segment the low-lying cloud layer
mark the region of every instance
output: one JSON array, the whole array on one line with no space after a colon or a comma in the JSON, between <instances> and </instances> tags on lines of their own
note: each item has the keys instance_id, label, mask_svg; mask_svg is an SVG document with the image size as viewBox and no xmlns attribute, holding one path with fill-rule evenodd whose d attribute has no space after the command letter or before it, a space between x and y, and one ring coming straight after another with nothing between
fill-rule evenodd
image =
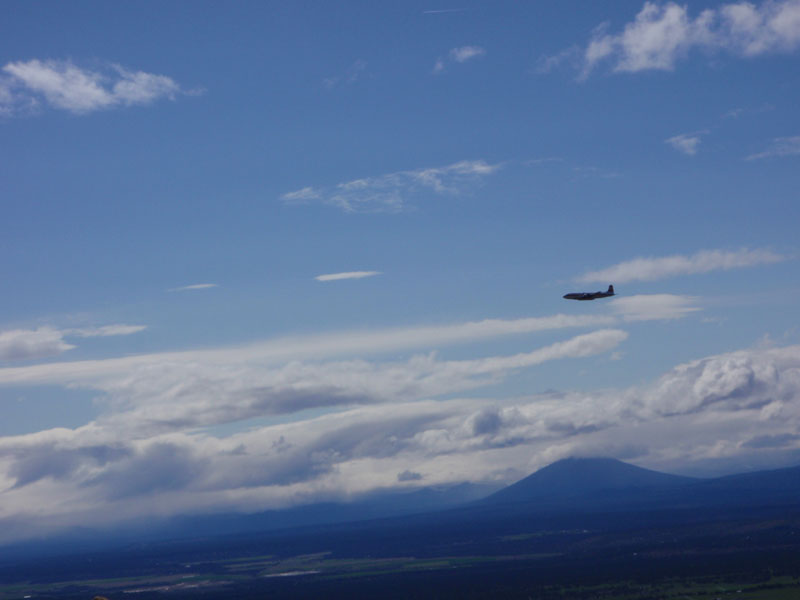
<instances>
[{"instance_id":1,"label":"low-lying cloud layer","mask_svg":"<svg viewBox=\"0 0 800 600\"><path fill-rule=\"evenodd\" d=\"M58 429L0 439L0 521L7 525L3 542L20 535L24 524L28 535L75 524L98 525L141 516L217 510L255 510L326 499L342 499L377 488L428 485L460 481L506 481L512 472L520 476L567 455L606 454L667 470L683 465L747 458L754 465L765 457L800 456L800 347L762 348L714 356L678 366L648 385L589 393L551 393L520 398L430 398L465 386L464 381L559 358L605 352L624 339L624 333L613 330L590 333L522 355L461 361L438 361L432 357L417 357L403 363L371 364L360 362L288 365L268 376L272 383L282 380L282 392L246 372L209 375L199 368L190 382L182 386L183 377L163 379L164 373L133 374L130 379L103 382L112 399L107 415L76 430ZM232 435L220 436L197 428L198 424L262 414L281 397L295 409L304 407L295 401L315 397L323 402L342 403L341 410L282 424L262 424ZM231 386L243 376L251 385Z\"/></svg>"},{"instance_id":2,"label":"low-lying cloud layer","mask_svg":"<svg viewBox=\"0 0 800 600\"><path fill-rule=\"evenodd\" d=\"M329 500L343 500L378 489L464 482L507 482L568 455L610 455L667 470L708 467L734 461L771 464L800 454L800 346L748 349L679 365L651 383L623 389L582 392L571 391L509 397L497 392L481 398L479 392L551 361L609 361L629 336L618 326L630 321L680 319L699 309L698 300L681 296L653 295L614 298L605 315L561 315L289 338L234 348L143 355L104 360L53 363L0 369L0 386L53 386L86 390L94 396L101 414L77 429L57 428L0 439L0 543L77 525L98 526L149 516L225 511L251 511ZM426 349L464 342L574 328L589 330L520 353L445 359ZM133 325L79 330L85 335L106 335ZM403 359L396 356L402 349L414 350Z\"/></svg>"}]
</instances>

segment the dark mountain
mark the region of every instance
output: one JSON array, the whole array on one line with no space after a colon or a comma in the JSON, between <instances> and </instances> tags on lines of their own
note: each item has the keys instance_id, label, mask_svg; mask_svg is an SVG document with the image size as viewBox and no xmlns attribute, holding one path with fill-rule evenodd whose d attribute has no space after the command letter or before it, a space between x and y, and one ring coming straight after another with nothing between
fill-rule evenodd
<instances>
[{"instance_id":1,"label":"dark mountain","mask_svg":"<svg viewBox=\"0 0 800 600\"><path fill-rule=\"evenodd\" d=\"M685 490L684 497L688 503L712 503L722 506L757 506L787 504L800 504L800 466L732 475L699 481Z\"/></svg>"},{"instance_id":2,"label":"dark mountain","mask_svg":"<svg viewBox=\"0 0 800 600\"><path fill-rule=\"evenodd\" d=\"M364 495L349 502L330 502L305 505L284 509L249 514L233 513L176 517L165 520L158 529L158 537L180 537L190 535L223 535L257 531L271 531L322 525L329 525L390 518L445 510L473 502L495 491L498 487L480 484L463 483L454 485L422 488L411 491L379 491Z\"/></svg>"},{"instance_id":3,"label":"dark mountain","mask_svg":"<svg viewBox=\"0 0 800 600\"><path fill-rule=\"evenodd\" d=\"M525 502L537 502L548 504L567 502L571 505L585 501L594 503L601 499L622 498L628 505L630 500L649 496L650 492L682 487L699 481L693 478L667 474L639 467L611 458L568 458L552 464L486 498L484 502L491 504Z\"/></svg>"},{"instance_id":4,"label":"dark mountain","mask_svg":"<svg viewBox=\"0 0 800 600\"><path fill-rule=\"evenodd\" d=\"M607 523L637 524L643 527L656 522L664 526L691 520L714 520L720 515L749 515L800 511L800 467L748 473L711 479L697 479L652 471L609 458L572 458L558 461L501 490L468 484L426 488L400 492L387 490L363 496L348 503L323 503L252 514L235 513L185 516L131 523L109 530L72 531L61 536L0 548L0 561L11 556L33 556L46 551L52 553L79 548L88 551L111 545L119 547L165 540L195 539L222 540L228 535L258 539L281 535L311 540L333 537L356 548L365 535L388 540L387 547L397 552L401 541L407 545L406 552L415 552L430 533L436 539L491 535L493 540L521 531L606 527Z\"/></svg>"}]
</instances>

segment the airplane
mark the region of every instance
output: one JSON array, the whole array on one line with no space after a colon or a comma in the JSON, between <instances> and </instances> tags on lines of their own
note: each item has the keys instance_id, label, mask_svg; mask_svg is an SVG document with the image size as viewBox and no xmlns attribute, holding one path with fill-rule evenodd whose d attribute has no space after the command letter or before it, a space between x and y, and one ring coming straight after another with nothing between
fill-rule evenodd
<instances>
[{"instance_id":1,"label":"airplane","mask_svg":"<svg viewBox=\"0 0 800 600\"><path fill-rule=\"evenodd\" d=\"M608 290L605 292L600 291L592 293L569 293L563 296L564 299L580 300L581 301L594 300L598 298L603 298L613 296L615 295L614 289L613 285L609 285Z\"/></svg>"}]
</instances>

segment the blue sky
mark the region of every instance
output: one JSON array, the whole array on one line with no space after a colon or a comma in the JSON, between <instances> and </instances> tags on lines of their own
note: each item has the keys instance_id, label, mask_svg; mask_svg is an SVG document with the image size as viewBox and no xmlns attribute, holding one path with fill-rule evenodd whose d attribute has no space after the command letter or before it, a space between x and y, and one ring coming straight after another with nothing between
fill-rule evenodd
<instances>
[{"instance_id":1,"label":"blue sky","mask_svg":"<svg viewBox=\"0 0 800 600\"><path fill-rule=\"evenodd\" d=\"M357 496L370 490L467 482L508 482L569 455L610 455L652 468L703 476L793 464L800 460L800 355L798 250L800 2L770 2L612 3L235 3L6 3L0 30L0 193L0 277L0 517L7 540L75 525L103 524L150 515L255 510ZM601 290L613 282L619 296L588 303L562 300L564 292Z\"/></svg>"}]
</instances>

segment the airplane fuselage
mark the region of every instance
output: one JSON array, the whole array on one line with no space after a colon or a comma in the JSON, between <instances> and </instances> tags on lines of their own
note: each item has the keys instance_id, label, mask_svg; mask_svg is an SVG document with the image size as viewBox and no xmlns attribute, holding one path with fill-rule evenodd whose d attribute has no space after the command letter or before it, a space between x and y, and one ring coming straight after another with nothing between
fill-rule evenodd
<instances>
[{"instance_id":1,"label":"airplane fuselage","mask_svg":"<svg viewBox=\"0 0 800 600\"><path fill-rule=\"evenodd\" d=\"M600 298L610 297L615 295L614 289L611 284L606 292L599 291L592 293L569 293L563 296L564 299L567 299L583 301L594 300Z\"/></svg>"}]
</instances>

